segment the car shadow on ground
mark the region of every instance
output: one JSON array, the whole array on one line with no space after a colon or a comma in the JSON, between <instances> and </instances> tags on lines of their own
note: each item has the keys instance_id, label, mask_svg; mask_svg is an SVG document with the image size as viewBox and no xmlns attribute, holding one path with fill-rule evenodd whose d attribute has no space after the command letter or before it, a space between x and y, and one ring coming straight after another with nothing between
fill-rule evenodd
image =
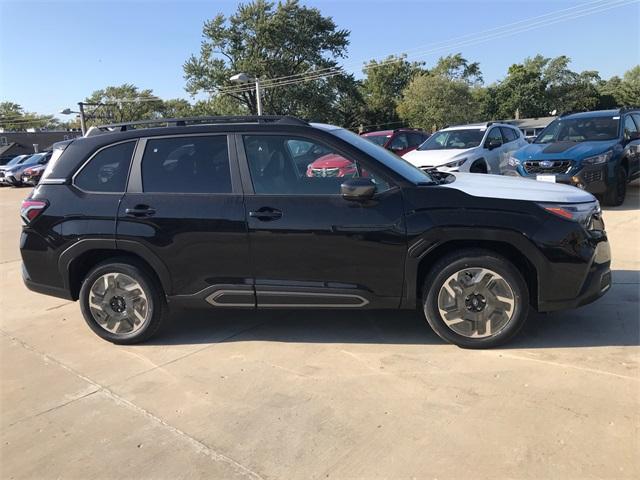
<instances>
[{"instance_id":1,"label":"car shadow on ground","mask_svg":"<svg viewBox=\"0 0 640 480\"><path fill-rule=\"evenodd\" d=\"M441 345L446 344L431 330L419 311L311 311L297 310L244 311L232 310L182 310L172 312L170 325L161 334L147 344L158 345L199 344L238 341L246 342L260 341L300 343L351 343L374 344ZM501 348L508 349L593 347L616 346L640 346L640 305L637 300L640 287L640 271L614 271L612 291L594 303L577 309L546 314L532 312L524 329L516 338Z\"/></svg>"}]
</instances>

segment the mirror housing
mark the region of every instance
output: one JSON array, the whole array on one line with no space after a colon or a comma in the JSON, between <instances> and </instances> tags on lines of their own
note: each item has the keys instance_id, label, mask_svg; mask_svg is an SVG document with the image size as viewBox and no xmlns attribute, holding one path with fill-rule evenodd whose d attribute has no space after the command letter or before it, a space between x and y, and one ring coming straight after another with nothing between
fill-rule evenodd
<instances>
[{"instance_id":1,"label":"mirror housing","mask_svg":"<svg viewBox=\"0 0 640 480\"><path fill-rule=\"evenodd\" d=\"M363 201L371 199L374 195L376 191L376 186L370 178L352 178L344 181L341 185L341 195L345 200L354 201Z\"/></svg>"},{"instance_id":2,"label":"mirror housing","mask_svg":"<svg viewBox=\"0 0 640 480\"><path fill-rule=\"evenodd\" d=\"M640 132L636 131L637 132L632 132L629 137L628 141L630 142L631 141L640 140Z\"/></svg>"},{"instance_id":3,"label":"mirror housing","mask_svg":"<svg viewBox=\"0 0 640 480\"><path fill-rule=\"evenodd\" d=\"M487 144L487 148L490 150L497 148L503 145L503 144L501 141L493 139L494 140L490 140Z\"/></svg>"}]
</instances>

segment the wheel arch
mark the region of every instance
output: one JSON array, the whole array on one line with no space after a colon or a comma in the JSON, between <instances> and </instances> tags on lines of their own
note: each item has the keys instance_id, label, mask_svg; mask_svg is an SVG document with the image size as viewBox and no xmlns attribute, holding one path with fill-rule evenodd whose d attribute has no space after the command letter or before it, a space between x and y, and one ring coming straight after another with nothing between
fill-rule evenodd
<instances>
[{"instance_id":1,"label":"wheel arch","mask_svg":"<svg viewBox=\"0 0 640 480\"><path fill-rule=\"evenodd\" d=\"M537 309L538 305L538 297L540 273L539 267L531 257L527 255L527 249L513 242L495 239L454 238L450 240L435 243L419 257L413 269L408 269L407 288L405 298L413 308L418 305L421 300L423 285L428 273L438 260L447 254L464 249L482 249L490 251L506 258L521 272L528 288L531 305Z\"/></svg>"},{"instance_id":2,"label":"wheel arch","mask_svg":"<svg viewBox=\"0 0 640 480\"><path fill-rule=\"evenodd\" d=\"M58 267L66 287L74 301L78 299L82 281L93 267L99 263L112 259L129 259L145 268L154 278L162 288L165 295L170 295L172 291L171 279L168 270L162 261L143 247L137 244L130 245L131 242L122 242L109 239L85 239L76 243L63 252L58 263Z\"/></svg>"}]
</instances>

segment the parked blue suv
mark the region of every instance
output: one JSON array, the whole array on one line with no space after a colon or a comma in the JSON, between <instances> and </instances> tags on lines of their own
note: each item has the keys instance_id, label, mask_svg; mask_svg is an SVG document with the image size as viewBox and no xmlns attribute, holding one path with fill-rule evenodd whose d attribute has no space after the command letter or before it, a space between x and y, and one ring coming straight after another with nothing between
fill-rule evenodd
<instances>
[{"instance_id":1,"label":"parked blue suv","mask_svg":"<svg viewBox=\"0 0 640 480\"><path fill-rule=\"evenodd\" d=\"M586 190L598 196L604 205L617 206L624 202L627 183L640 175L640 108L622 108L621 109L586 112L562 115L546 127L536 138L533 143L515 151L508 160L505 173L545 181L570 184Z\"/></svg>"}]
</instances>

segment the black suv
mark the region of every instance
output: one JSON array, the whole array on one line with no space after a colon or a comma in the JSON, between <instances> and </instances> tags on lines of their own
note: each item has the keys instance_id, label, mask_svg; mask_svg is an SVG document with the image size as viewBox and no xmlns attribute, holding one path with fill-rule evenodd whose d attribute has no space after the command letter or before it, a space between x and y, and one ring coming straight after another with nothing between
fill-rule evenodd
<instances>
[{"instance_id":1,"label":"black suv","mask_svg":"<svg viewBox=\"0 0 640 480\"><path fill-rule=\"evenodd\" d=\"M155 334L167 318L168 307L202 306L214 310L230 308L375 309L423 309L427 321L440 337L459 346L477 348L494 346L512 337L523 326L530 306L541 312L576 307L598 299L610 286L610 250L596 198L575 187L500 176L423 171L358 135L334 126L308 123L294 117L175 118L93 128L85 137L59 143L41 181L22 206L23 229L21 243L24 282L34 291L79 301L87 324L101 337L118 344L141 342ZM296 155L328 151L351 161L355 168L345 177L308 177Z\"/></svg>"}]
</instances>

